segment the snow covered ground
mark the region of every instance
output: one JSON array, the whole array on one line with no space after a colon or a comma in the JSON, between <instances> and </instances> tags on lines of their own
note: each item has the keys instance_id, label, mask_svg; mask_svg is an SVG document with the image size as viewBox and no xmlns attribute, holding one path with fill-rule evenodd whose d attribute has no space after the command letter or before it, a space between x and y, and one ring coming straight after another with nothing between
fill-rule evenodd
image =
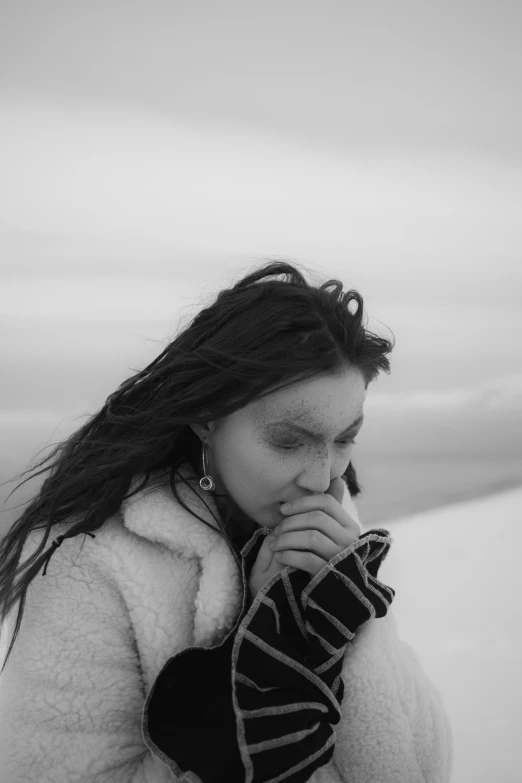
<instances>
[{"instance_id":1,"label":"snow covered ground","mask_svg":"<svg viewBox=\"0 0 522 783\"><path fill-rule=\"evenodd\" d=\"M417 651L427 672L442 693L453 728L455 743L455 762L452 783L520 783L522 779L522 617L520 596L522 565L522 486L495 495L416 514L403 519L371 526L363 524L364 529L381 526L389 530L394 540L387 558L381 565L379 578L396 589L394 607L400 637Z\"/></svg>"}]
</instances>

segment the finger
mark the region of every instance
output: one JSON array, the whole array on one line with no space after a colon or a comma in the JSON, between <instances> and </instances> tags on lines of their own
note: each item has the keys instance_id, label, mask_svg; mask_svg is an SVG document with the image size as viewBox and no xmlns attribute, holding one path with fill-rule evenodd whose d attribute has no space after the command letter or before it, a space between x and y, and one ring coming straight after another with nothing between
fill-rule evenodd
<instances>
[{"instance_id":1,"label":"finger","mask_svg":"<svg viewBox=\"0 0 522 783\"><path fill-rule=\"evenodd\" d=\"M344 548L349 545L359 537L360 533L358 526L352 521L345 527L341 525L334 519L323 512L316 511L303 514L299 514L286 519L277 526L273 531L278 541L285 533L293 533L313 529L317 530L327 537L339 547Z\"/></svg>"},{"instance_id":2,"label":"finger","mask_svg":"<svg viewBox=\"0 0 522 783\"><path fill-rule=\"evenodd\" d=\"M289 550L278 552L274 555L274 559L278 562L286 566L294 567L307 572L314 576L322 570L327 563L324 559L310 552L305 552Z\"/></svg>"},{"instance_id":3,"label":"finger","mask_svg":"<svg viewBox=\"0 0 522 783\"><path fill-rule=\"evenodd\" d=\"M338 502L341 506L346 488L346 485L343 479L337 476L331 483L325 494L333 496Z\"/></svg>"},{"instance_id":4,"label":"finger","mask_svg":"<svg viewBox=\"0 0 522 783\"><path fill-rule=\"evenodd\" d=\"M301 550L311 552L328 561L338 553L340 546L344 548L350 544L337 544L331 539L315 528L284 533L277 537L274 543L273 550L276 553L287 550ZM337 526L340 531L343 532L341 528Z\"/></svg>"},{"instance_id":5,"label":"finger","mask_svg":"<svg viewBox=\"0 0 522 783\"><path fill-rule=\"evenodd\" d=\"M265 538L259 550L256 560L257 565L262 572L266 571L271 565L274 553L270 546L271 541L277 540L273 533L269 533Z\"/></svg>"},{"instance_id":6,"label":"finger","mask_svg":"<svg viewBox=\"0 0 522 783\"><path fill-rule=\"evenodd\" d=\"M281 505L281 512L286 518L314 511L321 511L335 519L342 527L349 528L353 526L357 526L356 523L341 504L344 493L344 481L339 478L330 483L329 492L323 494L304 496L296 499L290 503L290 507L286 509ZM337 498L341 498L340 502Z\"/></svg>"}]
</instances>

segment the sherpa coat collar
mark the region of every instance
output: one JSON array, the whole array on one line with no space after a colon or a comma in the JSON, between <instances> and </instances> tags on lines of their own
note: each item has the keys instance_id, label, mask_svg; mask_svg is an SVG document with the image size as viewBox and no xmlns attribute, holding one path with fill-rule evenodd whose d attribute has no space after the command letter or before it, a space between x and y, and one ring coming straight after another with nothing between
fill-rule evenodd
<instances>
[{"instance_id":1,"label":"sherpa coat collar","mask_svg":"<svg viewBox=\"0 0 522 783\"><path fill-rule=\"evenodd\" d=\"M242 590L241 574L224 538L217 531L218 526L215 519L219 514L213 495L199 487L199 480L187 465L178 471L189 484L176 481L176 488L183 502L196 514L210 525L211 529L177 503L172 493L167 474L155 473L146 487L121 504L125 528L140 536L163 546L187 559L197 559L201 569L195 607L193 645L208 646L218 634L224 635L232 626L241 608ZM133 489L141 479L137 478L132 485Z\"/></svg>"}]
</instances>

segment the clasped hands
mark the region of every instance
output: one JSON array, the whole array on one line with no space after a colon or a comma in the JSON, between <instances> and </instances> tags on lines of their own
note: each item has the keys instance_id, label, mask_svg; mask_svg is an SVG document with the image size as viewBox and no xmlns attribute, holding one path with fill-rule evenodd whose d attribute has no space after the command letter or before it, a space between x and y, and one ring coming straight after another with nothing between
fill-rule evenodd
<instances>
[{"instance_id":1,"label":"clasped hands","mask_svg":"<svg viewBox=\"0 0 522 783\"><path fill-rule=\"evenodd\" d=\"M249 580L250 595L253 599L268 579L288 566L303 570L314 576L326 565L331 558L343 551L360 537L360 528L341 505L346 486L342 478L336 478L331 483L325 494L297 498L287 510L280 509L287 516L265 539L253 567Z\"/></svg>"}]
</instances>

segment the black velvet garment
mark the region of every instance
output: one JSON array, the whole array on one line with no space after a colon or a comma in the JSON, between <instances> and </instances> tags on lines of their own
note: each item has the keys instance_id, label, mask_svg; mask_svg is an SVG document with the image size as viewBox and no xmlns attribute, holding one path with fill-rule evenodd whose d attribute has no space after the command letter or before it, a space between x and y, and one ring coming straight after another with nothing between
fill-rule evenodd
<instances>
[{"instance_id":1,"label":"black velvet garment","mask_svg":"<svg viewBox=\"0 0 522 783\"><path fill-rule=\"evenodd\" d=\"M218 647L190 647L169 659L155 681L144 708L143 731L147 746L182 779L194 783L267 783L272 780L305 783L315 770L331 761L335 745L335 726L340 721L344 687L341 675L345 650L359 626L372 617L384 617L396 592L376 579L379 566L391 546L389 531L382 529L369 530L334 558L314 577L299 569L286 567L265 584L252 602L248 593L248 577L268 529L258 529L246 542L236 541L234 546L242 545L243 604L235 625Z\"/></svg>"}]
</instances>

